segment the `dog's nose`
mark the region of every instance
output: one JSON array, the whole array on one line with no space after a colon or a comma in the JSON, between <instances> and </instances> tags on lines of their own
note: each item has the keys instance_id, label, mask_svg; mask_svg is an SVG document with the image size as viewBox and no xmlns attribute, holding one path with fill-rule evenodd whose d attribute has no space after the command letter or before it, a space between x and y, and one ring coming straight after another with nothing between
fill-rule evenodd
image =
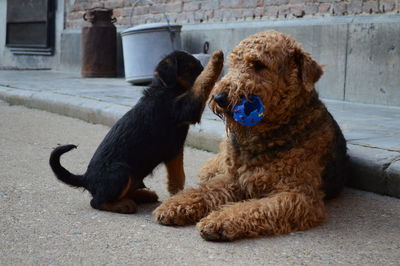
<instances>
[{"instance_id":1,"label":"dog's nose","mask_svg":"<svg viewBox=\"0 0 400 266\"><path fill-rule=\"evenodd\" d=\"M227 108L228 104L228 95L225 93L219 93L214 96L214 101L222 108Z\"/></svg>"}]
</instances>

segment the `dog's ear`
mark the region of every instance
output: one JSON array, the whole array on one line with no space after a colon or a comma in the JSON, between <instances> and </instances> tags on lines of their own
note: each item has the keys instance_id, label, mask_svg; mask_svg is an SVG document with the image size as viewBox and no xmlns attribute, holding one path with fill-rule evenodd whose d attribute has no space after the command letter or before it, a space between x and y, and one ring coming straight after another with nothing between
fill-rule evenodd
<instances>
[{"instance_id":1,"label":"dog's ear","mask_svg":"<svg viewBox=\"0 0 400 266\"><path fill-rule=\"evenodd\" d=\"M315 61L312 58L309 54L301 50L296 50L294 54L294 57L297 65L298 73L298 77L301 81L305 89L310 92L314 89L314 84L319 80L323 73L323 70L321 66Z\"/></svg>"},{"instance_id":2,"label":"dog's ear","mask_svg":"<svg viewBox=\"0 0 400 266\"><path fill-rule=\"evenodd\" d=\"M171 88L176 86L178 73L178 66L177 59L174 57L168 57L159 62L159 63L156 68L154 75L157 79L158 78L163 85L164 86L168 88Z\"/></svg>"}]
</instances>

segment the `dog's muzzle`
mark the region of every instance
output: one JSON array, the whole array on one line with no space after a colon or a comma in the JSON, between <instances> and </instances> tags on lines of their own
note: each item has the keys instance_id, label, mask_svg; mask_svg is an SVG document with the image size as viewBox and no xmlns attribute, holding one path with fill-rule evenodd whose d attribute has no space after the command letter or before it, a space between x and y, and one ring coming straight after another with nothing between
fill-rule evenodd
<instances>
[{"instance_id":1,"label":"dog's muzzle","mask_svg":"<svg viewBox=\"0 0 400 266\"><path fill-rule=\"evenodd\" d=\"M224 109L226 109L227 108L229 103L228 102L228 95L225 93L219 93L214 96L214 100L218 105L220 107Z\"/></svg>"}]
</instances>

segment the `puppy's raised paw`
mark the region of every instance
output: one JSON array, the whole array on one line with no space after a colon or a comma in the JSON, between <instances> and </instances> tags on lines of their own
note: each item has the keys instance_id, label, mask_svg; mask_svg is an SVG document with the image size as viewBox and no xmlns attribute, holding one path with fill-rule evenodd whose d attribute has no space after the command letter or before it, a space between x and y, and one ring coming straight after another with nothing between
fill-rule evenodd
<instances>
[{"instance_id":1,"label":"puppy's raised paw","mask_svg":"<svg viewBox=\"0 0 400 266\"><path fill-rule=\"evenodd\" d=\"M216 50L212 55L210 61L210 65L214 70L215 71L219 74L221 71L223 67L224 59L224 55L222 51L220 50Z\"/></svg>"},{"instance_id":2,"label":"puppy's raised paw","mask_svg":"<svg viewBox=\"0 0 400 266\"><path fill-rule=\"evenodd\" d=\"M219 64L223 63L224 59L224 55L222 51L223 50L216 50L212 55L212 59L211 59L213 63L217 63Z\"/></svg>"}]
</instances>

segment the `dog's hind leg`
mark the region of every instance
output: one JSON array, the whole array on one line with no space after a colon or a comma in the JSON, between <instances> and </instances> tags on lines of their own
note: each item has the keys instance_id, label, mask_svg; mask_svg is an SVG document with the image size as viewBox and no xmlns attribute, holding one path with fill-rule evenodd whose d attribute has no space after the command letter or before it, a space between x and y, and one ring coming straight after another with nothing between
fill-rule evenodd
<instances>
[{"instance_id":1,"label":"dog's hind leg","mask_svg":"<svg viewBox=\"0 0 400 266\"><path fill-rule=\"evenodd\" d=\"M91 206L94 208L101 210L119 213L127 214L131 214L136 213L137 209L137 205L136 204L133 200L128 198L124 198L114 202L98 204L98 203L94 197L91 202Z\"/></svg>"},{"instance_id":2,"label":"dog's hind leg","mask_svg":"<svg viewBox=\"0 0 400 266\"><path fill-rule=\"evenodd\" d=\"M130 199L127 195L133 185L132 178L128 177L125 185L121 187L113 187L112 184L102 184L102 186L99 186L90 203L93 208L101 210L119 213L130 214L137 212L137 206L134 200Z\"/></svg>"},{"instance_id":3,"label":"dog's hind leg","mask_svg":"<svg viewBox=\"0 0 400 266\"><path fill-rule=\"evenodd\" d=\"M126 196L126 197L131 199L140 204L141 203L153 203L158 201L158 195L153 191L146 188L142 188L140 189L133 189L128 192Z\"/></svg>"},{"instance_id":4,"label":"dog's hind leg","mask_svg":"<svg viewBox=\"0 0 400 266\"><path fill-rule=\"evenodd\" d=\"M183 163L183 148L174 158L166 162L165 163L167 170L168 174L167 178L168 182L168 190L172 196L184 188L185 180L185 175Z\"/></svg>"},{"instance_id":5,"label":"dog's hind leg","mask_svg":"<svg viewBox=\"0 0 400 266\"><path fill-rule=\"evenodd\" d=\"M229 241L241 238L268 235L279 235L301 230L306 230L319 224L324 220L325 214L323 200L314 198L301 193L291 192L281 192L272 196L259 199L254 199L229 205L219 210L213 212L199 222L197 227L202 237L207 240L216 241Z\"/></svg>"},{"instance_id":6,"label":"dog's hind leg","mask_svg":"<svg viewBox=\"0 0 400 266\"><path fill-rule=\"evenodd\" d=\"M147 188L143 182L143 179L130 176L130 180L132 180L129 184L131 185L130 186L127 190L126 194L124 194L124 197L132 200L136 203L140 204L141 203L153 203L158 201L158 197L156 193L153 191Z\"/></svg>"}]
</instances>

